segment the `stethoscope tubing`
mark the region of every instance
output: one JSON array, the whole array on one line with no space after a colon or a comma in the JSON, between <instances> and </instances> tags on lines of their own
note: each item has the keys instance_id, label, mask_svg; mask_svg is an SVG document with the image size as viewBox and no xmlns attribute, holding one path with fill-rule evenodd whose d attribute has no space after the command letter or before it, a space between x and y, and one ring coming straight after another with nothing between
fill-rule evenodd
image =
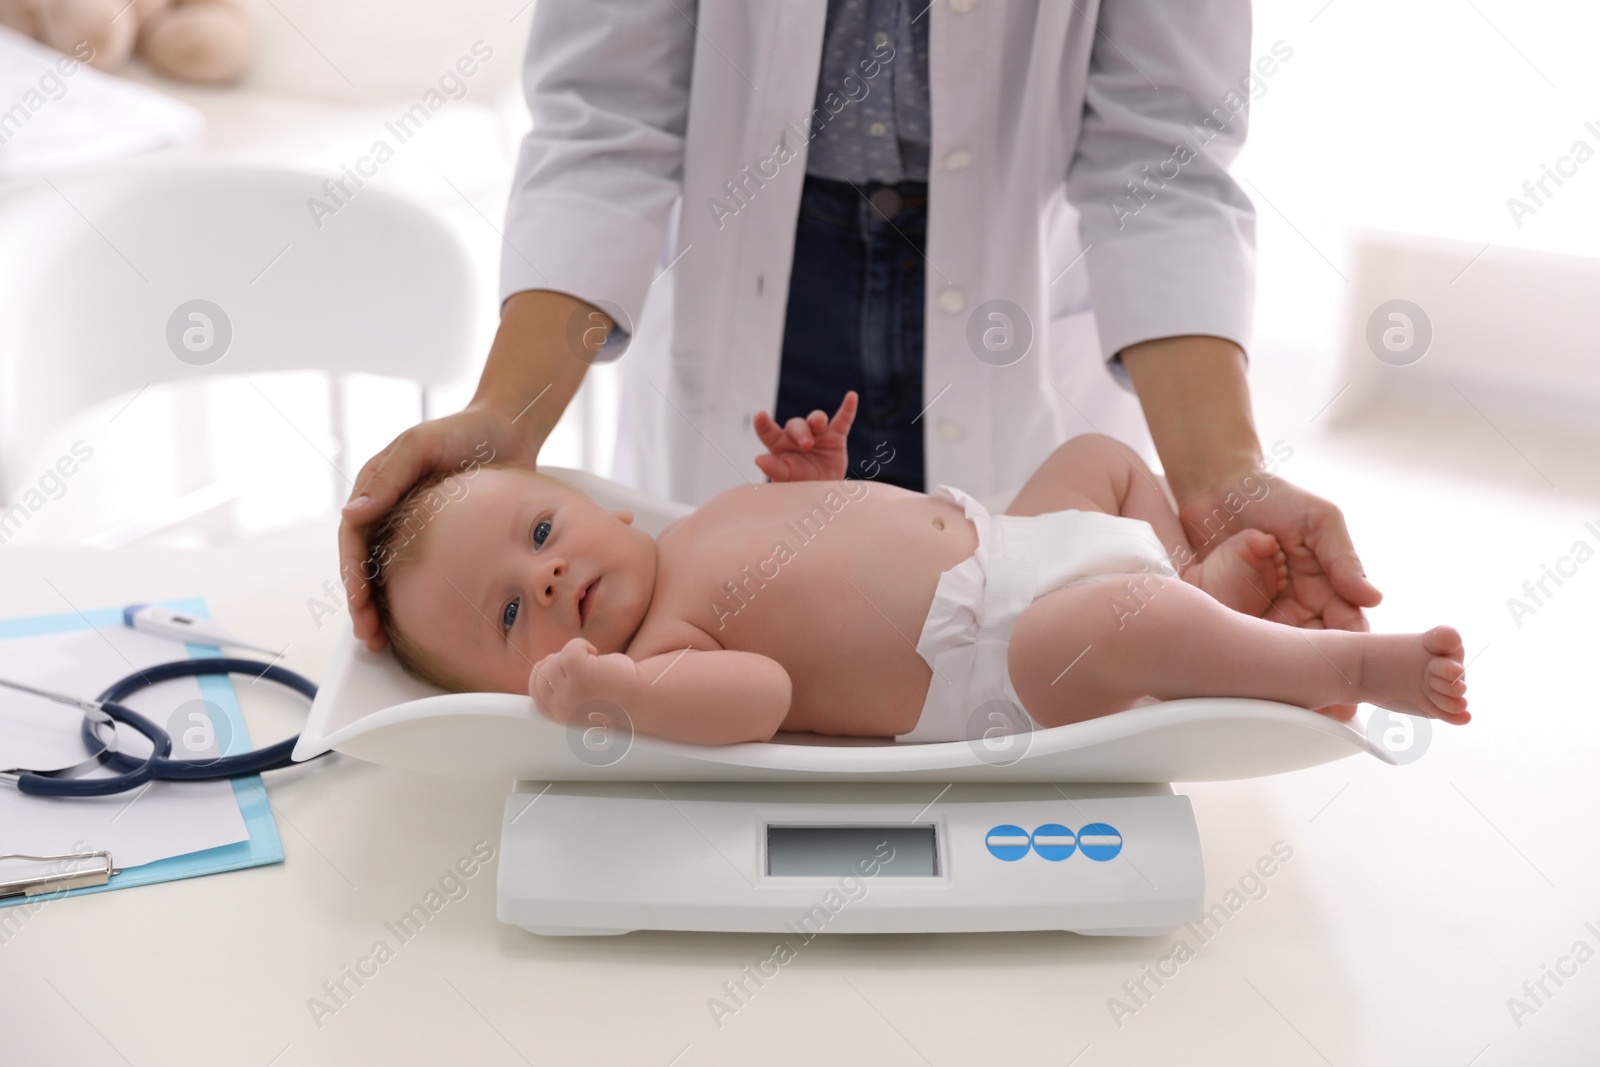
<instances>
[{"instance_id":1,"label":"stethoscope tubing","mask_svg":"<svg viewBox=\"0 0 1600 1067\"><path fill-rule=\"evenodd\" d=\"M313 700L318 692L315 683L288 668L244 658L210 657L169 662L140 670L114 683L95 698L104 712L114 720L125 724L152 741L152 753L143 759L116 750L103 753L103 764L122 773L100 778L66 778L31 772L18 773L14 782L21 793L38 796L65 797L92 797L112 795L137 788L152 780L200 781L238 778L291 766L296 737L242 754L201 760L171 759L172 741L167 731L143 715L119 702L135 692L171 679L224 674L244 674L277 682ZM79 731L91 752L104 747L90 718L83 718Z\"/></svg>"}]
</instances>

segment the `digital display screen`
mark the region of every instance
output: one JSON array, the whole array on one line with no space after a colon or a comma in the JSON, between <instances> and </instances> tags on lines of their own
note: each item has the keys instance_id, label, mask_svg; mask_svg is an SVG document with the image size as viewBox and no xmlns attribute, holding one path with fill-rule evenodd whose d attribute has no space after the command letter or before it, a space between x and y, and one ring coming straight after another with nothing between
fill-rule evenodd
<instances>
[{"instance_id":1,"label":"digital display screen","mask_svg":"<svg viewBox=\"0 0 1600 1067\"><path fill-rule=\"evenodd\" d=\"M767 874L772 876L831 877L853 874L863 877L938 877L939 869L934 825L896 825L882 826L767 826Z\"/></svg>"}]
</instances>

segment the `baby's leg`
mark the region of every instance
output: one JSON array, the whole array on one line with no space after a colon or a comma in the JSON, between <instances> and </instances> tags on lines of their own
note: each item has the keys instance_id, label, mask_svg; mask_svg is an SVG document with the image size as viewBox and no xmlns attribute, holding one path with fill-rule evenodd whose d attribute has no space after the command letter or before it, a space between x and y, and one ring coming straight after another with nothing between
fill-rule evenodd
<instances>
[{"instance_id":1,"label":"baby's leg","mask_svg":"<svg viewBox=\"0 0 1600 1067\"><path fill-rule=\"evenodd\" d=\"M1113 515L1141 519L1150 523L1169 553L1190 549L1176 514L1154 474L1132 448L1112 438L1097 433L1077 436L1059 446L1038 468L1006 510L1007 515L1028 516L1069 509L1098 511Z\"/></svg>"},{"instance_id":2,"label":"baby's leg","mask_svg":"<svg viewBox=\"0 0 1600 1067\"><path fill-rule=\"evenodd\" d=\"M1199 587L1230 608L1256 616L1263 614L1288 581L1287 559L1273 536L1255 529L1242 530L1224 541L1202 563L1187 539L1177 515L1153 472L1130 447L1105 435L1091 434L1075 437L1057 448L1033 475L1007 509L1006 514L1025 516L1070 509L1092 510L1149 522L1184 580Z\"/></svg>"},{"instance_id":3,"label":"baby's leg","mask_svg":"<svg viewBox=\"0 0 1600 1067\"><path fill-rule=\"evenodd\" d=\"M1233 612L1202 591L1180 581L1145 575L1134 577L1132 591L1122 578L1063 588L1036 599L1017 620L1008 651L1009 674L1026 711L1044 726L1062 725L1127 709L1142 695L1163 700L1207 696L1231 696L1274 700L1309 708L1366 701L1405 713L1426 715L1457 724L1467 723L1462 642L1455 629L1440 626L1424 634L1392 635L1294 628Z\"/></svg>"}]
</instances>

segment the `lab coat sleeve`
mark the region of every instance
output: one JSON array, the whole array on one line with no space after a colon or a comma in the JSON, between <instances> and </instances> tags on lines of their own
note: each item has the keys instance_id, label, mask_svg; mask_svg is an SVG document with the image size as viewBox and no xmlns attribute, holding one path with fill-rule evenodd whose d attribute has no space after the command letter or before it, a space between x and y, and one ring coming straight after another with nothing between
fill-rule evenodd
<instances>
[{"instance_id":1,"label":"lab coat sleeve","mask_svg":"<svg viewBox=\"0 0 1600 1067\"><path fill-rule=\"evenodd\" d=\"M1244 145L1251 88L1251 17L1249 0L1103 0L1085 93L1081 135L1067 174L1067 196L1080 213L1079 227L1102 352L1120 384L1131 387L1117 354L1128 345L1165 336L1200 334L1224 337L1247 349L1254 302L1254 207L1226 168Z\"/></svg>"},{"instance_id":2,"label":"lab coat sleeve","mask_svg":"<svg viewBox=\"0 0 1600 1067\"><path fill-rule=\"evenodd\" d=\"M696 0L537 0L522 76L533 126L522 142L510 193L501 257L500 300L529 288L562 291L591 303L612 302L636 324L662 248L671 209L681 187L684 137L695 36Z\"/></svg>"}]
</instances>

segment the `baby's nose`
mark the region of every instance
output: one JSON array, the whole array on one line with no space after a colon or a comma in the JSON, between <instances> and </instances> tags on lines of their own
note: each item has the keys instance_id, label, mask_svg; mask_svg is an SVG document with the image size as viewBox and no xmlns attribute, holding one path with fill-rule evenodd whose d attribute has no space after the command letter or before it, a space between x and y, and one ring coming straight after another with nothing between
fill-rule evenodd
<instances>
[{"instance_id":1,"label":"baby's nose","mask_svg":"<svg viewBox=\"0 0 1600 1067\"><path fill-rule=\"evenodd\" d=\"M564 560L557 559L551 563L547 578L543 586L541 598L546 604L554 603L558 595L557 583L564 574L566 568Z\"/></svg>"}]
</instances>

